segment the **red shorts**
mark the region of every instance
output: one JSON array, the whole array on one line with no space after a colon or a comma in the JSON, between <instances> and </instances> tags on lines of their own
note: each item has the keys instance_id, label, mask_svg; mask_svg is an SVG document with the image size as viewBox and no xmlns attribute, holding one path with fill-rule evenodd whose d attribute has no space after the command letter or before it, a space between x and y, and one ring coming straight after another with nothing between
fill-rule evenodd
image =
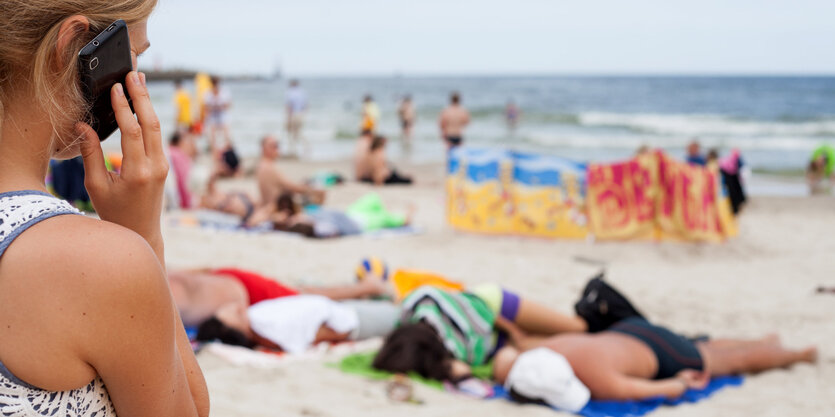
<instances>
[{"instance_id":1,"label":"red shorts","mask_svg":"<svg viewBox=\"0 0 835 417\"><path fill-rule=\"evenodd\" d=\"M279 298L289 296L298 295L299 292L270 279L253 272L232 268L225 268L212 271L215 274L223 275L235 278L244 286L249 296L250 306L261 301Z\"/></svg>"}]
</instances>

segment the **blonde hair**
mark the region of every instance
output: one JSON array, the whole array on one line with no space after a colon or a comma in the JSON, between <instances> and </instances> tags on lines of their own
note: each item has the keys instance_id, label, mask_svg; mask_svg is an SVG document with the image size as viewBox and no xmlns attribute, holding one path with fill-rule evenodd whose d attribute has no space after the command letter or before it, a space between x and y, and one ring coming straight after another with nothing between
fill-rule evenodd
<instances>
[{"instance_id":1,"label":"blonde hair","mask_svg":"<svg viewBox=\"0 0 835 417\"><path fill-rule=\"evenodd\" d=\"M94 37L117 19L124 19L129 26L147 19L156 5L157 0L1 0L0 5L0 126L4 119L4 104L11 94L26 94L35 98L40 110L47 114L54 133L54 139L64 140L67 129L83 118L88 108L79 84L78 63L78 52ZM76 36L68 43L61 57L56 53L61 25L67 19L75 15L85 16L89 21L89 30Z\"/></svg>"}]
</instances>

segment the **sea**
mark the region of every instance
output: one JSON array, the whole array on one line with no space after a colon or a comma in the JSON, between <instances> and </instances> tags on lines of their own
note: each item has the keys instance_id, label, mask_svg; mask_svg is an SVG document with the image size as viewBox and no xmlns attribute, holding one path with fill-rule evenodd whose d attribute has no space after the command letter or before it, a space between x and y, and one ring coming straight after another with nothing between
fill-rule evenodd
<instances>
[{"instance_id":1,"label":"sea","mask_svg":"<svg viewBox=\"0 0 835 417\"><path fill-rule=\"evenodd\" d=\"M745 163L756 171L795 172L803 171L813 150L822 143L835 144L835 77L825 76L520 76L424 77L394 76L359 78L299 78L310 100L303 133L308 144L302 156L316 161L350 158L359 129L362 98L370 94L383 111L379 132L390 139L389 154L392 159L407 158L417 163L444 161L445 154L438 127L438 116L453 91L460 92L463 104L473 117L464 139L467 145L483 147L503 147L563 156L582 161L610 161L629 158L642 145L663 149L683 159L687 143L697 139L705 150L716 147L723 155L733 148L741 149ZM235 146L244 157L257 155L259 139L266 134L278 135L286 151L284 100L288 82L285 78L272 80L224 81L223 86L233 99L228 119ZM166 135L174 127L173 83L156 81L148 86ZM412 147L402 146L397 109L401 97L411 94L418 113ZM514 130L505 121L505 106L512 100L521 110L521 119ZM193 91L193 84L187 81L184 86Z\"/></svg>"}]
</instances>

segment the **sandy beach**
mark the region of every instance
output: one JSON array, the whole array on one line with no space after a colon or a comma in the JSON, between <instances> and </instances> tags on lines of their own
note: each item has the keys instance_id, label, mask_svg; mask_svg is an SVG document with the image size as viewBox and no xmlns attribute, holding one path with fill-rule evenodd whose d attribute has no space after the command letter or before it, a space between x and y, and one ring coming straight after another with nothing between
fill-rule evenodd
<instances>
[{"instance_id":1,"label":"sandy beach","mask_svg":"<svg viewBox=\"0 0 835 417\"><path fill-rule=\"evenodd\" d=\"M583 259L605 262L608 280L630 297L649 318L687 334L708 333L713 336L754 337L777 331L787 346L817 345L820 350L819 363L749 377L741 388L730 388L703 402L658 410L653 416L747 415L770 416L801 415L830 415L835 407L831 389L835 384L835 296L814 294L818 285L835 286L832 259L835 248L835 200L831 197L754 197L740 219L740 236L721 245L637 242L553 241L527 238L478 236L457 232L446 226L442 168L441 164L403 166L418 176L417 186L393 187L377 190L392 209L406 210L411 204L418 210L414 223L424 231L420 235L376 239L360 237L318 241L277 234L257 235L165 226L166 258L171 267L208 267L235 266L251 269L291 284L335 284L351 282L356 263L365 256L379 256L391 266L432 270L468 284L496 282L557 309L568 313L587 279L601 269ZM211 392L212 416L386 416L390 415L443 416L470 413L486 417L506 415L551 416L560 414L540 406L520 406L502 401L479 401L420 387L416 389L421 405L394 403L386 398L384 385L326 367L325 360L285 361L265 369L236 365L206 350L198 355ZM295 179L326 169L348 173L349 162L303 163L282 160L280 167ZM340 209L372 188L350 182L329 191L327 204ZM248 178L221 182L220 187L255 191L255 183Z\"/></svg>"}]
</instances>

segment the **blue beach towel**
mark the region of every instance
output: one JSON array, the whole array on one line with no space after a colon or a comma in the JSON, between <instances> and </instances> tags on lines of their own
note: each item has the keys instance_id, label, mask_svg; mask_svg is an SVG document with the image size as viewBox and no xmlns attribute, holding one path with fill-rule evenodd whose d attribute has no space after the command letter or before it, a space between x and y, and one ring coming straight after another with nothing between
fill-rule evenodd
<instances>
[{"instance_id":1,"label":"blue beach towel","mask_svg":"<svg viewBox=\"0 0 835 417\"><path fill-rule=\"evenodd\" d=\"M675 406L684 403L696 403L709 397L718 391L728 387L741 386L744 380L743 376L728 376L713 379L704 390L689 390L680 398L672 400L661 398L650 399L638 401L601 401L593 400L576 414L586 417L637 417L646 415L662 405ZM503 387L496 385L494 398L509 399L509 395Z\"/></svg>"}]
</instances>

